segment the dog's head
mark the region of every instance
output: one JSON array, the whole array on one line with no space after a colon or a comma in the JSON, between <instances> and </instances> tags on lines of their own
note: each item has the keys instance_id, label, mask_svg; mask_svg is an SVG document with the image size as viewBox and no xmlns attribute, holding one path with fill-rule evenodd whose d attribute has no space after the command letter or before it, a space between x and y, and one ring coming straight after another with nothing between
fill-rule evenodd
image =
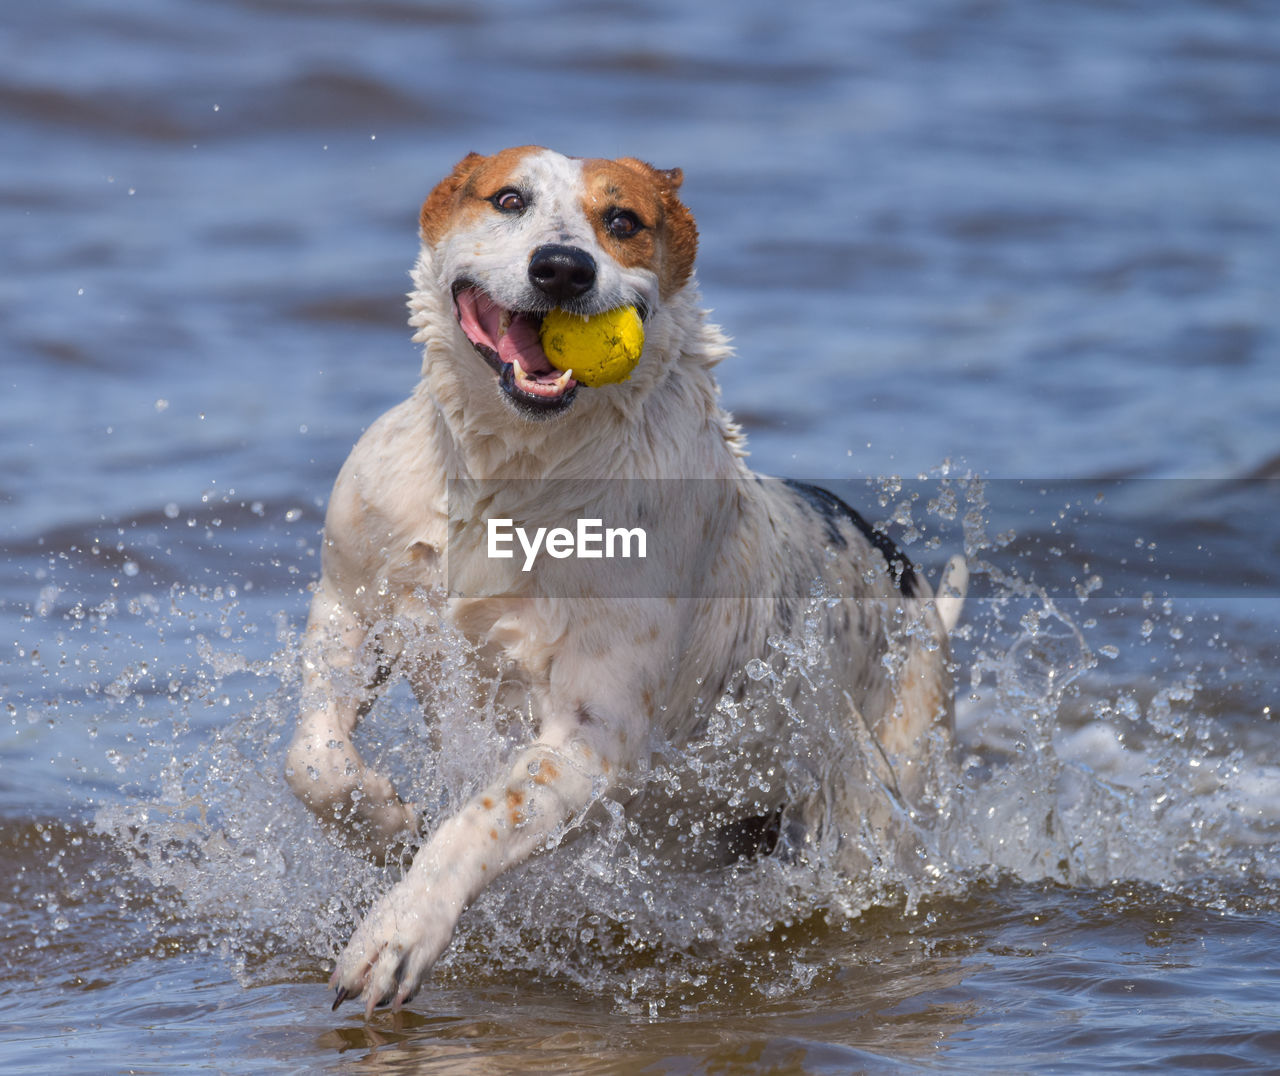
<instances>
[{"instance_id":1,"label":"dog's head","mask_svg":"<svg viewBox=\"0 0 1280 1076\"><path fill-rule=\"evenodd\" d=\"M549 418L566 413L580 394L627 390L627 384L589 389L553 368L538 342L542 316L556 308L586 316L634 305L650 331L664 304L684 288L692 273L698 238L692 216L676 196L682 179L680 170L662 171L635 159L575 159L538 147L519 147L488 156L469 154L431 193L423 205L419 225L431 279L417 284L435 289L451 304L452 319L474 355L444 348L436 361L474 362L505 401L525 418ZM643 381L649 347L641 357L636 380ZM449 371L473 383L475 372Z\"/></svg>"}]
</instances>

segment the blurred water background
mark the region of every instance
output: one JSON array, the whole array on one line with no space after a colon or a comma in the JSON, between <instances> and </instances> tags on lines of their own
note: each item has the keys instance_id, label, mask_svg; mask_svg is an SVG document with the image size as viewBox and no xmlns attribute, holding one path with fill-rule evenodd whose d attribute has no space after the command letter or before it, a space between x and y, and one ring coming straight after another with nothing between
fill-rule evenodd
<instances>
[{"instance_id":1,"label":"blurred water background","mask_svg":"<svg viewBox=\"0 0 1280 1076\"><path fill-rule=\"evenodd\" d=\"M390 1071L805 1072L1273 1067L1280 1052L1280 750L1275 733L1280 614L1280 19L1263 0L848 3L321 0L59 0L6 6L0 24L0 831L0 1069L7 1071L326 1071L374 1064ZM417 1001L401 1016L330 1015L323 980L368 876L322 846L277 777L296 689L294 663L328 487L359 431L411 389L419 363L402 307L420 200L461 155L532 141L578 155L633 155L682 169L702 238L699 277L705 300L739 346L720 379L762 471L834 482L932 570L962 544L978 566L959 672L965 759L945 886L864 910L777 894L762 920L720 894L722 946L709 955L679 940L680 896L618 885L612 923L598 923L537 864L505 881ZM382 721L419 767L427 750L411 701L393 696ZM510 924L544 886L570 921L567 934ZM624 925L649 914L645 946Z\"/></svg>"}]
</instances>

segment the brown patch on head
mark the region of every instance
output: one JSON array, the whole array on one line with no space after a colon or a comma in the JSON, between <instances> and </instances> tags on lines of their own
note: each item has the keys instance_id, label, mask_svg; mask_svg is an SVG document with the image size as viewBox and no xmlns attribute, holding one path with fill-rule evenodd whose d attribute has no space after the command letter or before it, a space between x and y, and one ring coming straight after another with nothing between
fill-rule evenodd
<instances>
[{"instance_id":1,"label":"brown patch on head","mask_svg":"<svg viewBox=\"0 0 1280 1076\"><path fill-rule=\"evenodd\" d=\"M518 790L508 789L506 793L506 801L509 808L519 807L524 801L524 794Z\"/></svg>"},{"instance_id":2,"label":"brown patch on head","mask_svg":"<svg viewBox=\"0 0 1280 1076\"><path fill-rule=\"evenodd\" d=\"M651 689L645 688L642 694L642 704L647 715L652 716L654 711L654 697Z\"/></svg>"},{"instance_id":3,"label":"brown patch on head","mask_svg":"<svg viewBox=\"0 0 1280 1076\"><path fill-rule=\"evenodd\" d=\"M680 201L677 194L683 177L679 169L661 170L633 157L615 160L590 159L583 162L584 188L583 209L601 244L620 264L630 268L649 268L658 276L661 297L667 298L686 284L692 273L697 246L697 230L691 213ZM640 225L630 236L619 236L609 225L620 214L631 214Z\"/></svg>"},{"instance_id":4,"label":"brown patch on head","mask_svg":"<svg viewBox=\"0 0 1280 1076\"><path fill-rule=\"evenodd\" d=\"M534 782L540 785L545 785L556 780L559 776L559 771L551 761L545 759L540 762L538 771L533 777Z\"/></svg>"},{"instance_id":5,"label":"brown patch on head","mask_svg":"<svg viewBox=\"0 0 1280 1076\"><path fill-rule=\"evenodd\" d=\"M491 810L494 806L494 802L491 797L485 796L482 800L482 806L487 810Z\"/></svg>"},{"instance_id":6,"label":"brown patch on head","mask_svg":"<svg viewBox=\"0 0 1280 1076\"><path fill-rule=\"evenodd\" d=\"M451 173L434 188L425 201L420 212L420 235L430 245L436 245L458 218L489 210L488 200L505 186L510 185L512 174L523 159L541 147L523 146L504 150L492 156L470 153L457 164Z\"/></svg>"}]
</instances>

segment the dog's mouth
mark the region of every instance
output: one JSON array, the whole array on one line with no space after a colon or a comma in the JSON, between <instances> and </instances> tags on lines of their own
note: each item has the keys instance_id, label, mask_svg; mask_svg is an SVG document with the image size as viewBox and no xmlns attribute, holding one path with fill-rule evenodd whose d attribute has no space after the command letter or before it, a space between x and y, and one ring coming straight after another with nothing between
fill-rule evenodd
<instances>
[{"instance_id":1,"label":"dog's mouth","mask_svg":"<svg viewBox=\"0 0 1280 1076\"><path fill-rule=\"evenodd\" d=\"M536 311L517 311L504 308L478 286L464 280L453 285L455 311L460 327L477 352L497 372L500 388L523 410L543 415L567 409L576 396L578 385L569 371L560 372L552 366L541 345L539 335L543 314Z\"/></svg>"}]
</instances>

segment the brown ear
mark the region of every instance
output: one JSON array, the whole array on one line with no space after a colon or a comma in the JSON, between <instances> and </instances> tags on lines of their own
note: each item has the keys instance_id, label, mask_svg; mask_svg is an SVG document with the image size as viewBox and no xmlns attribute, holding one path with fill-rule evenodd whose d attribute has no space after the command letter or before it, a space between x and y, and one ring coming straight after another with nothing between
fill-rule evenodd
<instances>
[{"instance_id":1,"label":"brown ear","mask_svg":"<svg viewBox=\"0 0 1280 1076\"><path fill-rule=\"evenodd\" d=\"M698 234L694 218L687 208L677 197L673 187L662 192L664 205L666 230L662 287L664 294L671 294L684 286L692 275L697 252ZM679 182L679 169L677 173L676 186Z\"/></svg>"},{"instance_id":2,"label":"brown ear","mask_svg":"<svg viewBox=\"0 0 1280 1076\"><path fill-rule=\"evenodd\" d=\"M423 240L434 245L443 233L444 223L454 198L471 174L485 158L480 153L471 152L454 167L450 175L440 182L432 191L424 202L420 214L420 234Z\"/></svg>"},{"instance_id":3,"label":"brown ear","mask_svg":"<svg viewBox=\"0 0 1280 1076\"><path fill-rule=\"evenodd\" d=\"M655 168L655 172L662 177L670 191L674 193L681 187L683 180L683 174L682 169L676 168L663 170Z\"/></svg>"},{"instance_id":4,"label":"brown ear","mask_svg":"<svg viewBox=\"0 0 1280 1076\"><path fill-rule=\"evenodd\" d=\"M665 169L659 169L637 158L631 157L619 158L618 163L640 172L655 182L661 191L673 193L678 191L683 181L683 171L679 168Z\"/></svg>"},{"instance_id":5,"label":"brown ear","mask_svg":"<svg viewBox=\"0 0 1280 1076\"><path fill-rule=\"evenodd\" d=\"M684 178L681 168L659 169L637 158L619 158L619 163L646 176L655 185L663 206L663 262L660 283L661 294L665 297L677 291L687 283L692 274L697 252L698 235L693 216L677 195Z\"/></svg>"}]
</instances>

